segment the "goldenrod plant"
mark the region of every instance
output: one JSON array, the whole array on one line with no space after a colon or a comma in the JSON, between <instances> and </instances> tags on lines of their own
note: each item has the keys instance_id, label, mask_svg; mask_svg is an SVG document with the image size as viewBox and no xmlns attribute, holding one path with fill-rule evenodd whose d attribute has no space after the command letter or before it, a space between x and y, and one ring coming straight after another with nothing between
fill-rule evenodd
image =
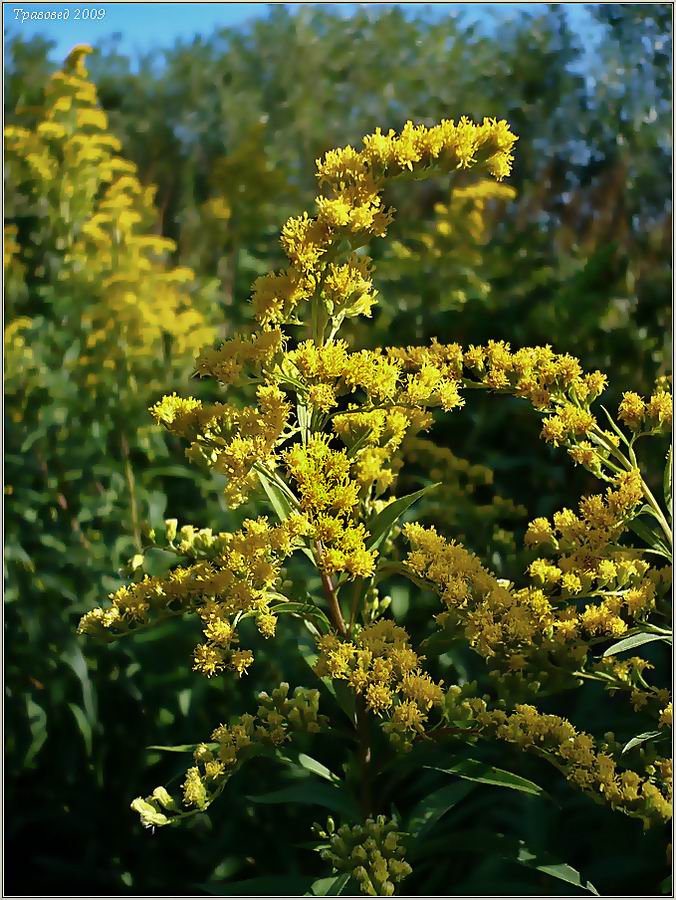
<instances>
[{"instance_id":1,"label":"goldenrod plant","mask_svg":"<svg viewBox=\"0 0 676 900\"><path fill-rule=\"evenodd\" d=\"M280 233L287 266L255 280L250 298L255 324L251 332L201 349L194 371L221 384L222 398L214 403L170 393L150 408L156 422L186 442L188 459L225 477L225 497L231 508L260 499L266 506L232 533L168 521L152 533L131 567L136 575L80 621L80 633L110 639L151 629L173 617L196 616L203 635L193 652L192 669L206 677L243 678L255 669L258 639L273 641L283 616L297 622L299 651L313 667L314 683L291 691L286 682L258 698L257 713L234 716L219 709L212 734L190 748L195 758L177 793L161 787L131 803L147 827L173 825L208 809L251 756L265 756L314 772L343 822L316 826L321 856L333 869L310 893L339 893L350 884L368 895L392 895L412 870L421 831L447 809L424 804L405 814L398 809L398 783L409 759L434 749L435 768L470 782L486 782L541 796L542 790L527 778L483 763L467 755L486 743L510 744L543 757L591 799L660 829L671 815L671 765L664 743L671 725L671 699L659 667L651 681L651 659L625 653L670 641L671 488L669 459L659 499L639 461L643 443L664 440L671 430L671 393L664 379L647 399L627 391L615 416L598 404L608 379L599 370L585 373L578 359L547 346L513 348L499 339L477 347L433 341L427 346L357 348L340 337L352 318L370 315L378 300L367 245L385 236L395 213L382 199L387 184L461 175L481 186L509 175L516 138L505 121L461 119L427 127L407 122L401 132L375 130L361 145L328 151L317 162L318 193L314 211L289 219ZM541 419L542 438L562 453L561 466L581 466L601 482L601 490L548 517L536 517L525 534L531 564L518 583L499 577L474 552L415 520L415 502L439 488L433 482L408 495L397 490L406 468L405 446L430 430L438 414L458 411L480 392L521 398ZM590 735L554 710L571 692L599 684L598 703L627 702L638 724L633 735ZM431 620L413 634L395 620L388 590L402 577L416 585L421 602L432 593L440 598ZM305 752L328 734L345 739L342 776ZM444 654L458 643L472 651L479 679L470 680L441 665ZM647 717L652 730L636 734ZM520 851L520 862L539 866Z\"/></svg>"},{"instance_id":2,"label":"goldenrod plant","mask_svg":"<svg viewBox=\"0 0 676 900\"><path fill-rule=\"evenodd\" d=\"M40 105L19 108L5 132L5 507L5 577L6 623L16 649L6 669L9 712L8 766L30 770L49 735L57 735L62 724L72 752L83 753L86 766L94 766L93 738L101 727L94 689L73 626L94 600L103 579L111 588L121 582L109 575L140 545L149 520L163 517L167 489L157 473L172 463L167 439L149 424L146 408L168 381L178 384L189 377L196 348L216 337L213 283L172 262L174 243L158 234L152 187L140 184L135 164L123 156L119 139L112 134L84 62L92 49L80 45L45 83ZM210 486L205 480L198 492L206 503Z\"/></svg>"}]
</instances>

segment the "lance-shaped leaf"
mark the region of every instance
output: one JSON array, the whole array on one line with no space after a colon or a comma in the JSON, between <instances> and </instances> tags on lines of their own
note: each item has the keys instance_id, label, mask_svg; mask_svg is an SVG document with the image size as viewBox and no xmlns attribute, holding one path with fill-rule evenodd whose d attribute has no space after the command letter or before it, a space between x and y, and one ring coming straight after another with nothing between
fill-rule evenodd
<instances>
[{"instance_id":1,"label":"lance-shaped leaf","mask_svg":"<svg viewBox=\"0 0 676 900\"><path fill-rule=\"evenodd\" d=\"M289 492L285 491L278 483L270 478L260 470L257 470L257 475L265 493L280 521L281 522L285 521L294 510L292 498Z\"/></svg>"},{"instance_id":2,"label":"lance-shaped leaf","mask_svg":"<svg viewBox=\"0 0 676 900\"><path fill-rule=\"evenodd\" d=\"M411 814L405 830L411 835L413 847L446 813L475 789L473 784L465 780L447 785L431 793L419 802Z\"/></svg>"},{"instance_id":3,"label":"lance-shaped leaf","mask_svg":"<svg viewBox=\"0 0 676 900\"><path fill-rule=\"evenodd\" d=\"M622 750L623 754L646 742L661 738L666 740L666 735L659 731L650 731L635 736L626 743Z\"/></svg>"},{"instance_id":4,"label":"lance-shaped leaf","mask_svg":"<svg viewBox=\"0 0 676 900\"><path fill-rule=\"evenodd\" d=\"M148 750L153 750L157 751L178 753L193 752L197 749L198 746L206 746L210 751L216 751L220 745L214 742L208 742L204 744L191 744L169 745L150 745L145 748Z\"/></svg>"},{"instance_id":5,"label":"lance-shaped leaf","mask_svg":"<svg viewBox=\"0 0 676 900\"><path fill-rule=\"evenodd\" d=\"M548 853L534 852L519 840L519 848L516 855L515 861L522 865L536 870L544 874L580 888L598 897L599 893L590 881L583 881L579 871L567 864L559 862Z\"/></svg>"},{"instance_id":6,"label":"lance-shaped leaf","mask_svg":"<svg viewBox=\"0 0 676 900\"><path fill-rule=\"evenodd\" d=\"M351 872L339 874L318 880L313 883L309 892L304 895L313 897L336 896L349 892L346 889L351 877ZM354 892L350 891L351 896Z\"/></svg>"},{"instance_id":7,"label":"lance-shaped leaf","mask_svg":"<svg viewBox=\"0 0 676 900\"><path fill-rule=\"evenodd\" d=\"M377 549L385 540L394 524L399 520L409 507L428 492L439 486L438 482L415 492L396 499L369 521L367 528L370 536L367 545L368 550Z\"/></svg>"},{"instance_id":8,"label":"lance-shaped leaf","mask_svg":"<svg viewBox=\"0 0 676 900\"><path fill-rule=\"evenodd\" d=\"M345 791L314 779L305 779L296 783L272 792L246 797L250 802L266 805L287 805L293 803L323 807L349 818L358 815L358 811L350 798Z\"/></svg>"},{"instance_id":9,"label":"lance-shaped leaf","mask_svg":"<svg viewBox=\"0 0 676 900\"><path fill-rule=\"evenodd\" d=\"M644 644L656 641L666 641L671 643L672 639L670 635L665 635L648 632L642 632L630 636L615 643L604 651L603 657L608 657L627 650L633 649Z\"/></svg>"},{"instance_id":10,"label":"lance-shaped leaf","mask_svg":"<svg viewBox=\"0 0 676 900\"><path fill-rule=\"evenodd\" d=\"M663 477L663 487L664 497L667 508L667 513L671 518L672 490L672 480L673 458L672 447L670 446L667 454L665 467Z\"/></svg>"},{"instance_id":11,"label":"lance-shaped leaf","mask_svg":"<svg viewBox=\"0 0 676 900\"><path fill-rule=\"evenodd\" d=\"M468 780L508 788L536 796L545 796L545 791L533 782L523 777L480 761L472 759L465 759L456 762L446 767L427 767Z\"/></svg>"},{"instance_id":12,"label":"lance-shaped leaf","mask_svg":"<svg viewBox=\"0 0 676 900\"><path fill-rule=\"evenodd\" d=\"M145 552L143 559L143 571L151 576L158 577L164 577L174 567L186 561L188 557L158 547L154 547Z\"/></svg>"}]
</instances>

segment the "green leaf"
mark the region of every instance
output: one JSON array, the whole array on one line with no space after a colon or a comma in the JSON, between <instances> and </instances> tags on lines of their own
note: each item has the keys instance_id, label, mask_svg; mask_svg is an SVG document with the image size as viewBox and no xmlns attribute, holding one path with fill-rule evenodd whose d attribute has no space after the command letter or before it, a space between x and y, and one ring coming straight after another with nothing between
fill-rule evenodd
<instances>
[{"instance_id":1,"label":"green leaf","mask_svg":"<svg viewBox=\"0 0 676 900\"><path fill-rule=\"evenodd\" d=\"M41 749L47 738L47 716L43 708L36 703L28 694L26 697L26 709L28 717L28 723L31 734L31 742L25 757L23 765L28 768Z\"/></svg>"},{"instance_id":2,"label":"green leaf","mask_svg":"<svg viewBox=\"0 0 676 900\"><path fill-rule=\"evenodd\" d=\"M671 559L670 547L666 544L661 530L654 526L650 525L637 517L627 522L628 527L644 541L651 548L660 552L668 558ZM644 513L650 514L655 519L654 512L650 507L644 506L641 510L639 514Z\"/></svg>"},{"instance_id":3,"label":"green leaf","mask_svg":"<svg viewBox=\"0 0 676 900\"><path fill-rule=\"evenodd\" d=\"M283 875L273 875L222 884L203 884L198 887L209 895L218 896L307 896L306 892L311 889L315 879L305 876Z\"/></svg>"},{"instance_id":4,"label":"green leaf","mask_svg":"<svg viewBox=\"0 0 676 900\"><path fill-rule=\"evenodd\" d=\"M546 796L545 791L533 782L520 776L473 759L467 759L459 761L448 767L443 768L437 767L426 767L472 781L508 788L536 796Z\"/></svg>"},{"instance_id":5,"label":"green leaf","mask_svg":"<svg viewBox=\"0 0 676 900\"><path fill-rule=\"evenodd\" d=\"M65 554L68 552L68 547L62 541L50 534L45 533L40 535L40 541L43 545L60 553Z\"/></svg>"},{"instance_id":6,"label":"green leaf","mask_svg":"<svg viewBox=\"0 0 676 900\"><path fill-rule=\"evenodd\" d=\"M345 681L339 680L332 683L336 699L341 709L350 721L354 723L356 716L356 711L355 694L349 685Z\"/></svg>"},{"instance_id":7,"label":"green leaf","mask_svg":"<svg viewBox=\"0 0 676 900\"><path fill-rule=\"evenodd\" d=\"M663 492L668 514L671 514L672 494L672 474L673 458L672 447L670 446L667 454L665 467L663 477Z\"/></svg>"},{"instance_id":8,"label":"green leaf","mask_svg":"<svg viewBox=\"0 0 676 900\"><path fill-rule=\"evenodd\" d=\"M621 640L612 645L604 651L603 656L605 658L642 645L648 643L656 641L663 641L672 642L671 636L652 633L641 632Z\"/></svg>"},{"instance_id":9,"label":"green leaf","mask_svg":"<svg viewBox=\"0 0 676 900\"><path fill-rule=\"evenodd\" d=\"M284 522L293 511L293 506L290 498L277 483L273 481L261 471L257 471L259 480L267 497L280 521Z\"/></svg>"},{"instance_id":10,"label":"green leaf","mask_svg":"<svg viewBox=\"0 0 676 900\"><path fill-rule=\"evenodd\" d=\"M262 472L257 470L257 474L264 491L280 522L284 522L294 510L293 495L289 489L285 489ZM313 554L310 549L304 547L300 549L310 560L314 565L315 559Z\"/></svg>"},{"instance_id":11,"label":"green leaf","mask_svg":"<svg viewBox=\"0 0 676 900\"><path fill-rule=\"evenodd\" d=\"M412 836L413 840L417 841L429 831L443 815L474 790L474 785L466 780L447 785L433 792L419 802L412 812L405 830Z\"/></svg>"},{"instance_id":12,"label":"green leaf","mask_svg":"<svg viewBox=\"0 0 676 900\"><path fill-rule=\"evenodd\" d=\"M148 509L147 517L152 528L161 529L165 521L165 512L167 504L167 496L161 491L149 491L146 497Z\"/></svg>"},{"instance_id":13,"label":"green leaf","mask_svg":"<svg viewBox=\"0 0 676 900\"><path fill-rule=\"evenodd\" d=\"M303 896L313 896L317 897L326 896L340 896L351 878L351 873L343 873L337 875L325 878L319 879L313 883L309 892Z\"/></svg>"},{"instance_id":14,"label":"green leaf","mask_svg":"<svg viewBox=\"0 0 676 900\"><path fill-rule=\"evenodd\" d=\"M321 622L326 625L330 626L330 621L324 612L313 603L300 601L285 601L275 605L271 610L277 615L295 615L305 619L313 619Z\"/></svg>"},{"instance_id":15,"label":"green leaf","mask_svg":"<svg viewBox=\"0 0 676 900\"><path fill-rule=\"evenodd\" d=\"M89 676L89 670L80 646L78 642L72 641L64 650L61 655L61 659L70 667L78 679L82 689L83 709L90 723L95 722L97 717L96 697L93 685Z\"/></svg>"},{"instance_id":16,"label":"green leaf","mask_svg":"<svg viewBox=\"0 0 676 900\"><path fill-rule=\"evenodd\" d=\"M323 676L318 679L336 701L351 723L355 722L355 700L353 691L350 689L346 682L338 680L334 681L327 677ZM301 639L298 644L302 658L313 671L318 658L315 646L307 643Z\"/></svg>"},{"instance_id":17,"label":"green leaf","mask_svg":"<svg viewBox=\"0 0 676 900\"><path fill-rule=\"evenodd\" d=\"M295 803L306 805L320 806L349 817L353 816L356 811L352 802L344 791L310 779L306 779L296 784L292 784L279 790L259 795L247 796L248 801L258 804L273 805Z\"/></svg>"},{"instance_id":18,"label":"green leaf","mask_svg":"<svg viewBox=\"0 0 676 900\"><path fill-rule=\"evenodd\" d=\"M661 737L667 737L659 731L652 731L650 732L645 732L638 735L629 740L622 750L622 754L623 754L648 741Z\"/></svg>"},{"instance_id":19,"label":"green leaf","mask_svg":"<svg viewBox=\"0 0 676 900\"><path fill-rule=\"evenodd\" d=\"M74 703L69 703L68 706L72 713L76 721L78 728L82 736L87 756L91 756L93 742L92 727L87 717L82 709Z\"/></svg>"},{"instance_id":20,"label":"green leaf","mask_svg":"<svg viewBox=\"0 0 676 900\"><path fill-rule=\"evenodd\" d=\"M155 547L150 549L144 554L143 565L143 571L152 577L163 577L169 572L171 568L185 561L187 557L178 555L174 552Z\"/></svg>"},{"instance_id":21,"label":"green leaf","mask_svg":"<svg viewBox=\"0 0 676 900\"><path fill-rule=\"evenodd\" d=\"M325 765L304 753L298 753L298 762L302 767L315 774L335 784L340 783L340 778L328 769Z\"/></svg>"},{"instance_id":22,"label":"green leaf","mask_svg":"<svg viewBox=\"0 0 676 900\"><path fill-rule=\"evenodd\" d=\"M427 493L437 487L441 483L435 483L415 492L396 499L370 520L367 526L370 537L366 547L370 550L377 549L387 537L393 525L397 522L410 506Z\"/></svg>"},{"instance_id":23,"label":"green leaf","mask_svg":"<svg viewBox=\"0 0 676 900\"><path fill-rule=\"evenodd\" d=\"M519 841L519 847L515 861L529 868L535 869L549 876L583 889L594 895L599 896L598 891L590 881L583 882L580 873L568 864L557 862L549 853L536 853L529 849L523 842Z\"/></svg>"},{"instance_id":24,"label":"green leaf","mask_svg":"<svg viewBox=\"0 0 676 900\"><path fill-rule=\"evenodd\" d=\"M146 750L154 750L158 751L179 753L194 752L198 746L202 746L202 744L183 744L174 746L160 745L150 745L146 747ZM212 751L217 750L219 745L214 742L205 744Z\"/></svg>"}]
</instances>

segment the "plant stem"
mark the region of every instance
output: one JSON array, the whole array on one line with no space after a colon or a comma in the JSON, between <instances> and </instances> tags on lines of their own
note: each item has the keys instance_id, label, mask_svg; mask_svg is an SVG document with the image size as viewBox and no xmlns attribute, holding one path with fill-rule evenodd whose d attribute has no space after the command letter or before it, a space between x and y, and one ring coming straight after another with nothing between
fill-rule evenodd
<instances>
[{"instance_id":1,"label":"plant stem","mask_svg":"<svg viewBox=\"0 0 676 900\"><path fill-rule=\"evenodd\" d=\"M373 806L371 775L371 753L369 727L369 719L363 698L359 695L356 699L356 709L357 729L359 744L359 757L362 787L361 801L364 818L368 818L372 814Z\"/></svg>"},{"instance_id":2,"label":"plant stem","mask_svg":"<svg viewBox=\"0 0 676 900\"><path fill-rule=\"evenodd\" d=\"M328 602L330 616L332 623L338 632L344 637L348 637L348 630L344 620L335 587L330 576L324 570L322 566L323 550L321 543L317 541L316 550L318 566L325 595Z\"/></svg>"},{"instance_id":3,"label":"plant stem","mask_svg":"<svg viewBox=\"0 0 676 900\"><path fill-rule=\"evenodd\" d=\"M642 477L641 476L641 481L645 496L655 516L663 530L670 546L671 546L673 539L672 531L657 501Z\"/></svg>"},{"instance_id":4,"label":"plant stem","mask_svg":"<svg viewBox=\"0 0 676 900\"><path fill-rule=\"evenodd\" d=\"M622 464L626 471L630 471L635 468L639 473L642 489L646 500L663 531L670 546L673 541L672 531L659 505L643 477L637 465L633 463L617 448L610 441L606 441L604 435L597 426L593 432L597 439L604 447L610 453Z\"/></svg>"},{"instance_id":5,"label":"plant stem","mask_svg":"<svg viewBox=\"0 0 676 900\"><path fill-rule=\"evenodd\" d=\"M362 697L355 695L356 719L356 727L358 743L358 752L362 791L361 800L364 817L368 818L373 808L371 782L371 755L368 714ZM349 631L344 620L335 588L331 578L322 568L322 544L317 541L316 550L319 570L325 595L328 602L331 621L338 632L344 637L349 637Z\"/></svg>"},{"instance_id":6,"label":"plant stem","mask_svg":"<svg viewBox=\"0 0 676 900\"><path fill-rule=\"evenodd\" d=\"M361 594L361 579L355 579L353 589L350 620L349 625L349 632L351 633L355 625L357 614L359 601Z\"/></svg>"},{"instance_id":7,"label":"plant stem","mask_svg":"<svg viewBox=\"0 0 676 900\"><path fill-rule=\"evenodd\" d=\"M135 480L133 469L131 463L129 445L125 433L123 432L120 439L121 448L125 466L125 475L129 492L131 521L132 532L136 549L140 551L142 547Z\"/></svg>"}]
</instances>

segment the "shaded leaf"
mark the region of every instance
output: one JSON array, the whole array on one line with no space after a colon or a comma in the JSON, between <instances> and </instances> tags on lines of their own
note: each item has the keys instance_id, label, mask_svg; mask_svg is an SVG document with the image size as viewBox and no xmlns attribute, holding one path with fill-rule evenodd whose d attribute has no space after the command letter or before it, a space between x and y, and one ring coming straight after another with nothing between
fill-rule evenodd
<instances>
[{"instance_id":1,"label":"shaded leaf","mask_svg":"<svg viewBox=\"0 0 676 900\"><path fill-rule=\"evenodd\" d=\"M670 559L670 551L664 540L662 532L654 526L649 524L637 517L627 522L628 527L652 548L659 551ZM652 510L645 506L644 509L652 514Z\"/></svg>"},{"instance_id":2,"label":"shaded leaf","mask_svg":"<svg viewBox=\"0 0 676 900\"><path fill-rule=\"evenodd\" d=\"M277 615L295 615L304 618L316 620L330 626L329 620L325 613L319 607L312 603L300 601L285 601L275 605L271 610Z\"/></svg>"},{"instance_id":3,"label":"shaded leaf","mask_svg":"<svg viewBox=\"0 0 676 900\"><path fill-rule=\"evenodd\" d=\"M256 804L273 805L292 803L320 806L349 817L356 813L354 805L342 790L311 780L305 780L296 784L293 784L279 790L263 794L247 796L248 800Z\"/></svg>"},{"instance_id":4,"label":"shaded leaf","mask_svg":"<svg viewBox=\"0 0 676 900\"><path fill-rule=\"evenodd\" d=\"M153 750L165 752L183 753L188 752L194 752L198 746L202 746L202 744L185 744L168 746L166 745L150 745L145 748L148 750ZM204 744L212 751L217 750L219 745L214 742Z\"/></svg>"},{"instance_id":5,"label":"shaded leaf","mask_svg":"<svg viewBox=\"0 0 676 900\"><path fill-rule=\"evenodd\" d=\"M72 713L76 721L78 728L82 736L87 756L91 756L93 742L92 727L87 717L82 709L75 704L69 702L68 706Z\"/></svg>"},{"instance_id":6,"label":"shaded leaf","mask_svg":"<svg viewBox=\"0 0 676 900\"><path fill-rule=\"evenodd\" d=\"M269 501L278 517L280 522L284 522L294 510L293 496L289 489L284 489L278 484L268 477L264 472L257 471L258 478ZM315 562L313 552L304 546L301 550L313 563Z\"/></svg>"},{"instance_id":7,"label":"shaded leaf","mask_svg":"<svg viewBox=\"0 0 676 900\"><path fill-rule=\"evenodd\" d=\"M290 498L277 483L273 481L261 471L257 471L259 480L268 499L281 522L285 521L293 511L293 506Z\"/></svg>"},{"instance_id":8,"label":"shaded leaf","mask_svg":"<svg viewBox=\"0 0 676 900\"><path fill-rule=\"evenodd\" d=\"M433 792L419 802L412 812L405 830L411 835L415 842L428 832L446 812L452 808L474 790L473 784L466 780L447 785Z\"/></svg>"},{"instance_id":9,"label":"shaded leaf","mask_svg":"<svg viewBox=\"0 0 676 900\"><path fill-rule=\"evenodd\" d=\"M311 772L333 783L340 783L339 777L329 770L325 765L304 753L298 753L298 761L301 766Z\"/></svg>"},{"instance_id":10,"label":"shaded leaf","mask_svg":"<svg viewBox=\"0 0 676 900\"><path fill-rule=\"evenodd\" d=\"M218 896L305 896L312 887L315 879L305 876L279 875L273 875L222 884L203 884L198 887L209 895Z\"/></svg>"},{"instance_id":11,"label":"shaded leaf","mask_svg":"<svg viewBox=\"0 0 676 900\"><path fill-rule=\"evenodd\" d=\"M77 640L69 643L61 655L61 659L70 667L78 679L82 688L83 704L83 708L90 723L96 721L96 699L93 685L90 678L88 667L80 646Z\"/></svg>"},{"instance_id":12,"label":"shaded leaf","mask_svg":"<svg viewBox=\"0 0 676 900\"><path fill-rule=\"evenodd\" d=\"M43 708L36 703L30 696L26 696L26 707L28 718L28 723L31 734L31 741L24 760L24 766L28 767L37 755L45 742L47 738L47 716Z\"/></svg>"},{"instance_id":13,"label":"shaded leaf","mask_svg":"<svg viewBox=\"0 0 676 900\"><path fill-rule=\"evenodd\" d=\"M317 880L312 885L309 892L304 896L337 896L342 894L348 883L351 877L350 873L344 873Z\"/></svg>"},{"instance_id":14,"label":"shaded leaf","mask_svg":"<svg viewBox=\"0 0 676 900\"><path fill-rule=\"evenodd\" d=\"M524 866L535 869L549 876L580 888L598 897L598 892L592 883L588 881L583 881L579 872L571 866L565 863L557 862L551 854L547 853L533 852L521 840L515 861Z\"/></svg>"},{"instance_id":15,"label":"shaded leaf","mask_svg":"<svg viewBox=\"0 0 676 900\"><path fill-rule=\"evenodd\" d=\"M319 680L336 701L352 724L355 720L355 701L353 692L345 682L341 681L335 681L322 675ZM302 657L306 663L313 671L318 658L314 645L311 646L303 641L300 641L298 646Z\"/></svg>"},{"instance_id":16,"label":"shaded leaf","mask_svg":"<svg viewBox=\"0 0 676 900\"><path fill-rule=\"evenodd\" d=\"M185 561L188 557L177 555L176 553L156 547L152 547L144 554L143 565L143 571L153 577L164 577L169 571L173 567Z\"/></svg>"}]
</instances>

